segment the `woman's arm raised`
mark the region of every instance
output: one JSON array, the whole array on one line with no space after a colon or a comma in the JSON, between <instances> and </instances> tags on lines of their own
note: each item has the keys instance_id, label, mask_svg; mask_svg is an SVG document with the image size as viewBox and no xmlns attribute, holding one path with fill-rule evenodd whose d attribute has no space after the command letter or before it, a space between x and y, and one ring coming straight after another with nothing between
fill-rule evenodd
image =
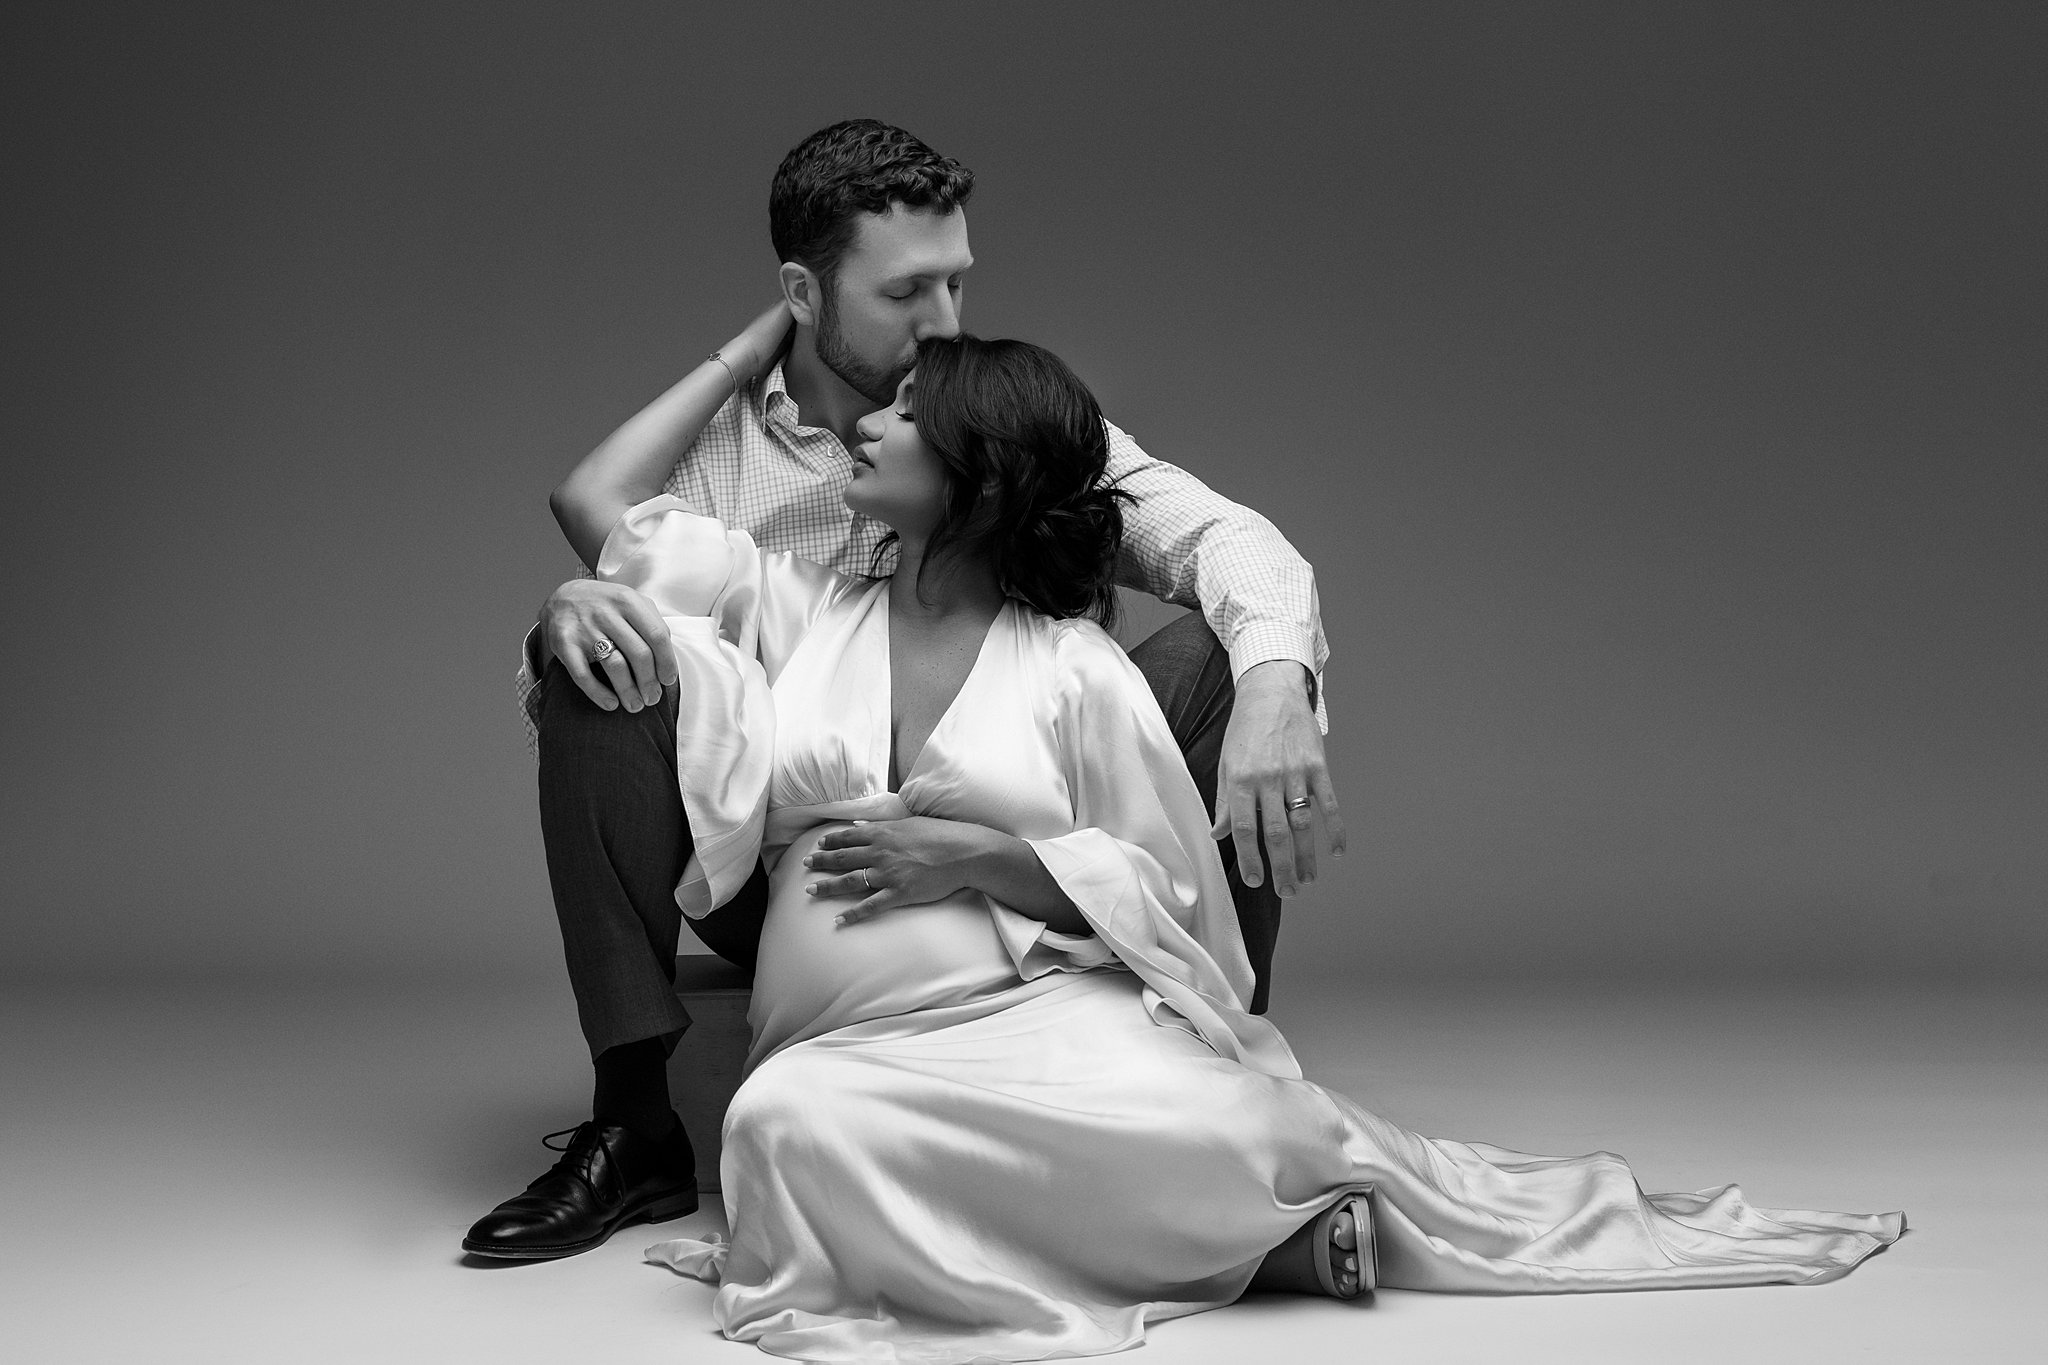
<instances>
[{"instance_id":1,"label":"woman's arm raised","mask_svg":"<svg viewBox=\"0 0 2048 1365\"><path fill-rule=\"evenodd\" d=\"M737 386L751 382L771 367L790 328L791 316L787 303L778 301L723 347L614 432L577 464L550 496L550 506L567 539L586 566L594 568L607 534L626 510L659 494L671 469L733 395Z\"/></svg>"}]
</instances>

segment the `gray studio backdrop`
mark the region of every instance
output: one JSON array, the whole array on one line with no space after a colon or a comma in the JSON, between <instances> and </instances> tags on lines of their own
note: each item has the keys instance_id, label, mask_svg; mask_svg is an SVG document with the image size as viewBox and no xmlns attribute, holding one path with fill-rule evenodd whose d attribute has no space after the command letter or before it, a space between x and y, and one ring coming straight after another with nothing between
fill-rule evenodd
<instances>
[{"instance_id":1,"label":"gray studio backdrop","mask_svg":"<svg viewBox=\"0 0 2048 1365\"><path fill-rule=\"evenodd\" d=\"M860 6L648 6L14 7L6 43L8 597L4 759L5 970L15 975L548 973L557 954L511 677L516 642L543 594L573 567L543 501L566 466L770 298L766 186L781 152L815 126L858 113L897 121L976 168L968 326L1060 350L1147 447L1269 514L1317 566L1330 642L1330 747L1353 849L1290 914L1280 973L1580 975L1653 979L2038 973L2048 961L2048 779L2044 779L2044 138L2036 11L2017 5Z\"/></svg>"}]
</instances>

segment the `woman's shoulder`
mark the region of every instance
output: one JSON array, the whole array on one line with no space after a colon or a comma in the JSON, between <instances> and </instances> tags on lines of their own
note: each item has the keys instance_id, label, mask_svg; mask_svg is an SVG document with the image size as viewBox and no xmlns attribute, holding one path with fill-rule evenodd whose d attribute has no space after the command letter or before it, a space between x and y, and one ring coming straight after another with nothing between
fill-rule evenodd
<instances>
[{"instance_id":1,"label":"woman's shoulder","mask_svg":"<svg viewBox=\"0 0 2048 1365\"><path fill-rule=\"evenodd\" d=\"M1018 601L1014 610L1040 635L1050 653L1057 679L1087 687L1093 685L1122 685L1139 675L1121 645L1097 622L1086 617L1056 618L1041 613Z\"/></svg>"},{"instance_id":2,"label":"woman's shoulder","mask_svg":"<svg viewBox=\"0 0 2048 1365\"><path fill-rule=\"evenodd\" d=\"M1087 617L1055 617L1042 612L1019 598L1008 598L1009 606L1024 629L1034 632L1059 649L1085 652L1098 651L1105 647L1118 653L1122 652L1112 636L1097 622Z\"/></svg>"},{"instance_id":3,"label":"woman's shoulder","mask_svg":"<svg viewBox=\"0 0 2048 1365\"><path fill-rule=\"evenodd\" d=\"M868 595L887 586L887 578L850 574L792 551L762 549L757 552L766 571L813 586L817 591L829 593L835 601Z\"/></svg>"},{"instance_id":4,"label":"woman's shoulder","mask_svg":"<svg viewBox=\"0 0 2048 1365\"><path fill-rule=\"evenodd\" d=\"M1043 639L1044 688L1053 701L1056 725L1066 740L1078 740L1074 754L1101 757L1097 745L1122 745L1135 741L1146 750L1161 745L1173 748L1172 736L1148 681L1116 639L1097 622L1084 618L1051 618L1019 605L1019 615L1030 620Z\"/></svg>"}]
</instances>

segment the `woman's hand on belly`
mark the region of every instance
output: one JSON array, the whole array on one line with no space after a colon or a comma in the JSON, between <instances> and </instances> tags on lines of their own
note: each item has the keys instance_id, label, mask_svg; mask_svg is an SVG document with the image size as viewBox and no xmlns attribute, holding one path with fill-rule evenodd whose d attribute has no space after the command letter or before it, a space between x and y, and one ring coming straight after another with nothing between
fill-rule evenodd
<instances>
[{"instance_id":1,"label":"woman's hand on belly","mask_svg":"<svg viewBox=\"0 0 2048 1365\"><path fill-rule=\"evenodd\" d=\"M1090 926L1026 841L985 825L933 817L913 816L897 820L863 822L826 833L802 866L826 874L807 888L813 896L859 898L857 903L835 918L838 924L853 924L893 908L937 902L964 890L976 890L1058 932L1088 935Z\"/></svg>"},{"instance_id":2,"label":"woman's hand on belly","mask_svg":"<svg viewBox=\"0 0 2048 1365\"><path fill-rule=\"evenodd\" d=\"M820 838L816 850L803 859L804 868L830 874L811 882L806 891L820 897L859 898L857 903L837 916L836 923L852 924L893 908L933 903L974 887L974 867L988 859L1008 836L981 824L933 817L913 816L898 820L864 822L831 831Z\"/></svg>"}]
</instances>

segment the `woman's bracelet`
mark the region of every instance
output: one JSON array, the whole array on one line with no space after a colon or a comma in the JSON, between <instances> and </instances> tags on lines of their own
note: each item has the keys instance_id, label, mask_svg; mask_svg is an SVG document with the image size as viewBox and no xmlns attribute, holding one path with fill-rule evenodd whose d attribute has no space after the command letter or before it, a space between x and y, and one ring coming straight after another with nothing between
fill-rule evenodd
<instances>
[{"instance_id":1,"label":"woman's bracelet","mask_svg":"<svg viewBox=\"0 0 2048 1365\"><path fill-rule=\"evenodd\" d=\"M719 364L725 370L732 382L734 394L740 393L741 385L736 373L724 359L719 351L714 351L707 357L707 361Z\"/></svg>"}]
</instances>

